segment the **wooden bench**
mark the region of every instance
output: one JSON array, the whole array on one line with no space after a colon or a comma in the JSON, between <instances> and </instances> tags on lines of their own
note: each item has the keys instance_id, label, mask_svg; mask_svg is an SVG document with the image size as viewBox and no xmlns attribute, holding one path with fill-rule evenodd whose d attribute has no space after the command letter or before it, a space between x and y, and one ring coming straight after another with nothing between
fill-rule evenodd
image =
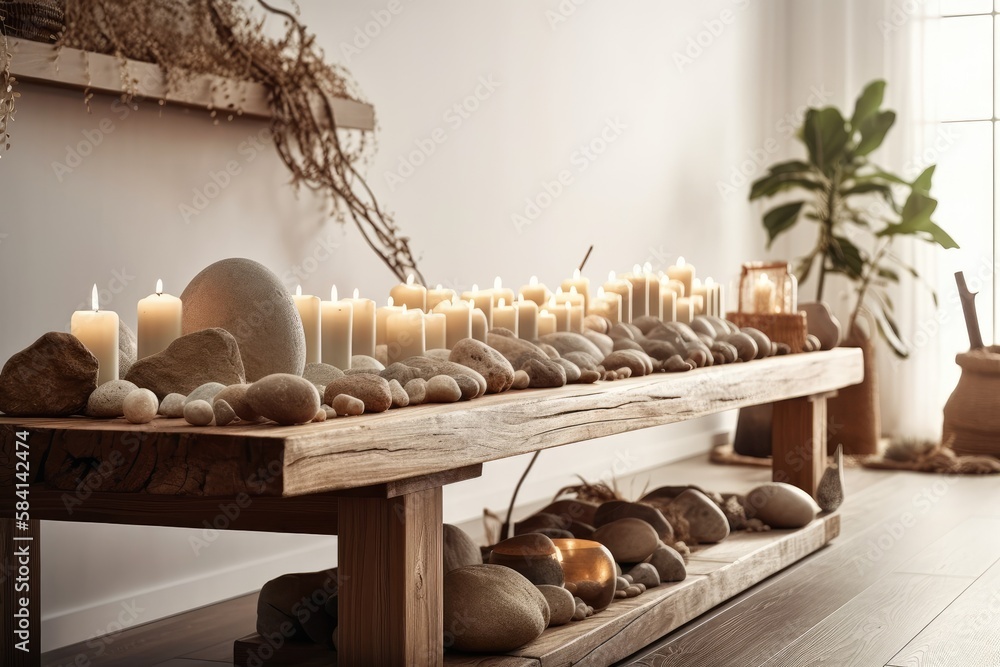
<instances>
[{"instance_id":1,"label":"wooden bench","mask_svg":"<svg viewBox=\"0 0 1000 667\"><path fill-rule=\"evenodd\" d=\"M3 578L0 611L4 621L0 659L4 665L29 665L39 660L39 520L76 521L199 528L220 513L220 505L240 508L225 523L225 529L338 535L340 664L444 665L441 557L442 486L481 475L483 462L762 403L773 403L773 477L814 493L826 459L826 396L864 378L860 350L840 349L591 385L572 385L557 389L514 391L455 404L421 406L295 427L259 424L195 428L180 420L158 419L147 425L130 425L121 420L0 418L0 480L5 493L0 513L0 555L9 563L17 544L12 537L32 537L30 605L33 655L17 651L10 619L15 601L15 576ZM566 641L568 635L602 637L604 656L624 656L648 642L827 543L840 529L835 517L822 517L801 532L735 540L725 562L740 566L727 572L725 588L712 591L697 576L679 586L658 588L562 631L558 644L576 643L580 652L594 642ZM672 620L641 633L611 632L630 625L621 618L643 615L660 604L672 589L687 590L689 603L672 613ZM15 522L13 496L19 438L27 443L31 475L29 527L20 530ZM549 662L522 653L489 664L537 665ZM448 654L448 664L482 664L481 659ZM236 646L244 655L261 639L250 636ZM549 646L547 655L558 655L563 662L575 655ZM749 557L767 561L762 567L747 567ZM538 642L552 641L549 631Z\"/></svg>"}]
</instances>

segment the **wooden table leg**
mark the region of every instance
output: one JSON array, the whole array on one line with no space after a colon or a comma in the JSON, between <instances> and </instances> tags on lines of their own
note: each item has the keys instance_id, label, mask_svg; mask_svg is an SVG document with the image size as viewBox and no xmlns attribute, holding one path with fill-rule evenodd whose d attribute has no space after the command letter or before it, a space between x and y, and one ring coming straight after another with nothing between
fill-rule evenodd
<instances>
[{"instance_id":1,"label":"wooden table leg","mask_svg":"<svg viewBox=\"0 0 1000 667\"><path fill-rule=\"evenodd\" d=\"M439 666L443 664L442 535L442 488L436 487L391 498L344 497L339 499L338 575L339 579L338 661L342 665L418 665Z\"/></svg>"},{"instance_id":2,"label":"wooden table leg","mask_svg":"<svg viewBox=\"0 0 1000 667\"><path fill-rule=\"evenodd\" d=\"M0 632L0 664L12 667L23 667L40 664L40 542L39 535L40 521L28 520L26 528L12 519L0 519L0 622L3 626Z\"/></svg>"},{"instance_id":3,"label":"wooden table leg","mask_svg":"<svg viewBox=\"0 0 1000 667\"><path fill-rule=\"evenodd\" d=\"M777 482L785 482L801 488L813 496L826 465L827 412L826 403L828 395L824 394L779 401L773 404L772 429L772 479Z\"/></svg>"}]
</instances>

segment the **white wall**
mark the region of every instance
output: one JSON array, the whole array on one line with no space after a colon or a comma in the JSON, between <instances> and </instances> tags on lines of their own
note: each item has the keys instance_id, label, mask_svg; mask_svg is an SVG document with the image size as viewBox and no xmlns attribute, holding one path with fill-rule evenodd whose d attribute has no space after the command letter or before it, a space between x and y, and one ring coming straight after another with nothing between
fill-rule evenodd
<instances>
[{"instance_id":1,"label":"white wall","mask_svg":"<svg viewBox=\"0 0 1000 667\"><path fill-rule=\"evenodd\" d=\"M536 1L399 3L402 11L347 63L379 116L379 149L368 171L370 182L411 239L427 279L457 288L490 283L497 274L515 288L534 274L552 286L571 272L591 243L596 245L585 272L596 282L645 260L662 269L682 253L704 273L726 282L736 277L741 262L763 254L759 218L745 202L746 187L726 198L719 190L801 101L784 104L780 36L783 4L722 0L698 3L634 0L627 2ZM249 156L239 146L266 126L245 120L213 126L205 113L145 104L130 114L97 96L87 116L79 92L23 84L11 151L0 160L0 307L0 358L6 358L47 330L62 330L95 281L109 293L107 304L134 325L134 305L162 277L169 292L179 294L192 275L211 262L231 255L256 258L311 293L326 294L331 283L382 298L394 280L353 231L325 222L319 202L294 196L278 158L266 148ZM226 533L196 554L189 541L196 531L46 523L43 554L43 643L48 649L113 629L124 603L136 602L138 623L254 589L276 573L330 566L335 556L335 539ZM712 435L733 425L731 414L545 452L521 494L524 502L538 501L580 473L590 478L637 472L707 447ZM484 507L502 509L525 460L488 464L482 479L446 489L445 517L454 523L476 518ZM343 50L386 1L304 4L304 17L331 59L345 60ZM565 168L574 181L533 223L518 233L510 218ZM439 126L448 137L407 180L390 188L384 176ZM187 224L179 212L232 159L242 172ZM114 127L70 173L52 167L107 118ZM624 128L601 155L580 172L573 153L599 136L610 121ZM499 84L458 127L447 110L474 93L484 78ZM557 24L549 21L567 6L576 10ZM689 49L693 60L679 67L674 58ZM291 273L315 266L315 270L298 280Z\"/></svg>"}]
</instances>

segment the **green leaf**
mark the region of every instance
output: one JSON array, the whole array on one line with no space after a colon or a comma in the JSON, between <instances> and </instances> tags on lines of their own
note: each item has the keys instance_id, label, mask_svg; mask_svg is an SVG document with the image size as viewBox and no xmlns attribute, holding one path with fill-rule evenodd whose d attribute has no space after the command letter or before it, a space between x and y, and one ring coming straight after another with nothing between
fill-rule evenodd
<instances>
[{"instance_id":1,"label":"green leaf","mask_svg":"<svg viewBox=\"0 0 1000 667\"><path fill-rule=\"evenodd\" d=\"M835 269L853 278L862 278L866 262L859 248L851 241L845 237L833 235L831 239L828 254Z\"/></svg>"},{"instance_id":2,"label":"green leaf","mask_svg":"<svg viewBox=\"0 0 1000 667\"><path fill-rule=\"evenodd\" d=\"M882 104L886 82L883 80L875 80L868 84L857 99L851 121L852 130L858 130L861 124L867 119L876 113Z\"/></svg>"},{"instance_id":3,"label":"green leaf","mask_svg":"<svg viewBox=\"0 0 1000 667\"><path fill-rule=\"evenodd\" d=\"M770 166L769 170L772 175L798 172L803 175L815 172L814 166L799 160L790 160Z\"/></svg>"},{"instance_id":4,"label":"green leaf","mask_svg":"<svg viewBox=\"0 0 1000 667\"><path fill-rule=\"evenodd\" d=\"M931 165L924 170L912 183L912 190L928 196L931 186L931 181L937 165Z\"/></svg>"},{"instance_id":5,"label":"green leaf","mask_svg":"<svg viewBox=\"0 0 1000 667\"><path fill-rule=\"evenodd\" d=\"M883 267L879 267L877 273L881 277L894 282L899 282L900 278L899 274L895 271L891 269Z\"/></svg>"},{"instance_id":6,"label":"green leaf","mask_svg":"<svg viewBox=\"0 0 1000 667\"><path fill-rule=\"evenodd\" d=\"M808 149L810 161L826 174L831 174L835 165L842 156L849 138L842 115L836 107L826 107L822 109L808 109L803 128L803 139Z\"/></svg>"},{"instance_id":7,"label":"green leaf","mask_svg":"<svg viewBox=\"0 0 1000 667\"><path fill-rule=\"evenodd\" d=\"M882 143L886 134L893 124L895 120L895 112L891 111L885 111L864 120L859 128L861 139L855 151L855 155L867 155L879 147Z\"/></svg>"},{"instance_id":8,"label":"green leaf","mask_svg":"<svg viewBox=\"0 0 1000 667\"><path fill-rule=\"evenodd\" d=\"M937 205L937 200L915 191L910 194L904 205L900 223L889 225L877 234L880 236L909 235L926 235L925 240L933 241L945 249L958 248L957 242L948 234L930 219Z\"/></svg>"},{"instance_id":9,"label":"green leaf","mask_svg":"<svg viewBox=\"0 0 1000 667\"><path fill-rule=\"evenodd\" d=\"M770 210L764 216L763 223L768 233L768 242L767 247L769 248L777 236L794 225L802 208L805 204L804 200L782 205Z\"/></svg>"},{"instance_id":10,"label":"green leaf","mask_svg":"<svg viewBox=\"0 0 1000 667\"><path fill-rule=\"evenodd\" d=\"M808 179L790 175L781 174L766 176L754 182L748 199L752 201L759 198L772 196L780 192L799 187L815 191L824 189L822 185L814 181Z\"/></svg>"},{"instance_id":11,"label":"green leaf","mask_svg":"<svg viewBox=\"0 0 1000 667\"><path fill-rule=\"evenodd\" d=\"M896 355L904 359L909 357L909 351L906 345L903 341L898 325L889 313L883 308L880 307L872 310L880 333L893 350Z\"/></svg>"},{"instance_id":12,"label":"green leaf","mask_svg":"<svg viewBox=\"0 0 1000 667\"><path fill-rule=\"evenodd\" d=\"M863 181L845 189L840 193L844 197L861 194L877 193L882 195L886 200L892 200L892 189L890 185L871 180L869 181Z\"/></svg>"}]
</instances>

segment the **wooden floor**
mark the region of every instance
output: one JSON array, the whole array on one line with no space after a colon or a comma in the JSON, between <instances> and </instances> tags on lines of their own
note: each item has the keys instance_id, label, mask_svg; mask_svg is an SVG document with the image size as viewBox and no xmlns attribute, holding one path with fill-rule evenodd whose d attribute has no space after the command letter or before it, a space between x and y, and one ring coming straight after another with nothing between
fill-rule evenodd
<instances>
[{"instance_id":1,"label":"wooden floor","mask_svg":"<svg viewBox=\"0 0 1000 667\"><path fill-rule=\"evenodd\" d=\"M681 665L685 667L844 665L904 667L971 667L1000 665L1000 479L938 476L850 469L847 473L848 500L841 509L841 535L832 544L670 634L619 664L658 667ZM93 640L46 653L42 665L88 664L97 667L215 667L231 663L233 640L253 630L256 595L249 595L124 631L102 642ZM769 477L769 470L713 466L701 457L676 464L654 477L654 484L689 481L712 489L742 491Z\"/></svg>"}]
</instances>

